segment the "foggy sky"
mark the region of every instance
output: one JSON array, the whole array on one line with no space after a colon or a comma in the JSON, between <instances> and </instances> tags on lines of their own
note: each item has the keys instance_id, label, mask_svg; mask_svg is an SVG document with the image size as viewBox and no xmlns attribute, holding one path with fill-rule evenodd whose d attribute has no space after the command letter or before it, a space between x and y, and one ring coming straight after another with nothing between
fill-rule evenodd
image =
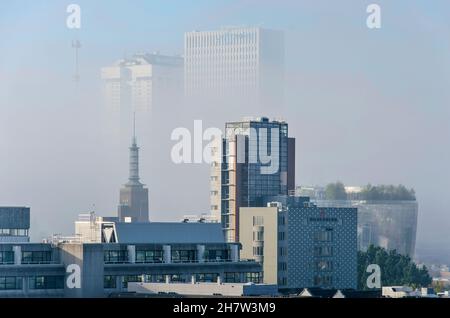
<instances>
[{"instance_id":1,"label":"foggy sky","mask_svg":"<svg viewBox=\"0 0 450 318\"><path fill-rule=\"evenodd\" d=\"M120 58L141 51L183 54L183 32L195 30L211 30L230 25L262 26L286 31L286 106L259 113L257 108L235 108L230 112L216 104L204 105L179 104L154 110L151 116L138 117L138 142L141 147L141 176L150 193L150 216L152 220L177 220L184 214L209 212L209 168L207 164L176 165L170 162L171 131L178 126L193 129L193 119L203 119L205 128L213 126L223 129L226 121L238 120L247 115L284 117L288 122L290 135L297 138L296 152L297 184L321 185L338 180L348 185L381 184L403 184L416 190L419 206L418 243L444 243L448 238L450 196L446 195L450 187L450 127L450 4L446 1L376 1L382 7L382 29L370 30L365 26L367 5L374 1L122 1L0 1L0 205L31 206L33 240L55 233L71 234L74 230L73 222L79 214L94 210L100 215L115 215L119 198L119 187L127 181L129 136L124 132L119 136L107 128L107 113L102 105L100 69ZM67 5L74 2L82 7L82 27L80 31L68 30L65 24ZM75 37L81 41L80 65L81 83L73 83L74 57L70 44Z\"/></svg>"}]
</instances>

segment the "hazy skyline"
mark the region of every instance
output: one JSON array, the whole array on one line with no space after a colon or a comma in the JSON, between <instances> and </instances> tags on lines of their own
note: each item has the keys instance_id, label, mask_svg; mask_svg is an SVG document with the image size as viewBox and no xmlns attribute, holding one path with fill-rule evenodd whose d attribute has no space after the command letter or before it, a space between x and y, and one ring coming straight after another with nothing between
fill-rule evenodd
<instances>
[{"instance_id":1,"label":"hazy skyline","mask_svg":"<svg viewBox=\"0 0 450 318\"><path fill-rule=\"evenodd\" d=\"M297 139L297 184L325 184L339 179L347 185L382 184L401 184L415 189L419 204L418 243L445 242L448 236L450 198L446 195L450 185L450 171L447 167L450 157L450 92L450 2L433 0L433 6L421 1L272 1L100 1L1 1L0 6L0 145L2 156L0 168L0 205L23 205L31 207L32 239L55 233L72 234L76 215L95 209L99 215L116 215L120 187L127 179L129 137L119 141L105 126L105 112L101 104L100 68L110 64L121 57L143 51L182 55L184 31L211 30L230 25L261 26L285 31L286 42L286 106L263 114L256 109L243 109L232 113L214 107L194 109L186 105L175 105L170 109L157 109L149 120L142 118L138 120L138 142L141 147L141 179L149 188L150 219L155 220L177 220L184 214L209 212L209 165L175 165L170 160L170 131L179 126L193 129L193 119L202 119L205 127L214 126L223 129L226 121L239 120L246 115L284 117L289 124L289 134ZM366 6L371 3L379 3L382 10L382 29L372 31L366 27ZM82 8L82 27L77 31L66 29L66 6L77 2ZM74 57L71 42L76 38L81 41L80 60L81 83L73 83Z\"/></svg>"}]
</instances>

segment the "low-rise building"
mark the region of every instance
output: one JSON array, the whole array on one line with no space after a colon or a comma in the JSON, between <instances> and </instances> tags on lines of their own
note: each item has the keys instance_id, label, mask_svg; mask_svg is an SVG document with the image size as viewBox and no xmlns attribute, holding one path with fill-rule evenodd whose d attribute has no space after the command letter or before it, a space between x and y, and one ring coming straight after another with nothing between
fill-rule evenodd
<instances>
[{"instance_id":1,"label":"low-rise building","mask_svg":"<svg viewBox=\"0 0 450 318\"><path fill-rule=\"evenodd\" d=\"M240 244L214 243L182 243L172 244L150 243L145 244L91 243L29 244L0 244L0 297L105 297L116 293L127 292L128 282L165 283L174 282L178 283L195 282L262 283L262 270L260 265L253 261L241 260L239 254Z\"/></svg>"}]
</instances>

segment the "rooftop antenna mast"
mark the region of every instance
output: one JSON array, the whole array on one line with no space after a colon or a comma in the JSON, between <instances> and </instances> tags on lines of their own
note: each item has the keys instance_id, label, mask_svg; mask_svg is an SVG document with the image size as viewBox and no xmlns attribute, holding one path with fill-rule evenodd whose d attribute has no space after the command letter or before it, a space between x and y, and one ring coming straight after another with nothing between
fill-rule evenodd
<instances>
[{"instance_id":1,"label":"rooftop antenna mast","mask_svg":"<svg viewBox=\"0 0 450 318\"><path fill-rule=\"evenodd\" d=\"M136 144L136 113L134 110L133 115L133 143Z\"/></svg>"},{"instance_id":2,"label":"rooftop antenna mast","mask_svg":"<svg viewBox=\"0 0 450 318\"><path fill-rule=\"evenodd\" d=\"M75 53L75 73L74 78L73 76L75 82L79 82L80 78L79 73L79 49L81 48L81 44L79 40L73 40L72 43L72 49L74 49Z\"/></svg>"}]
</instances>

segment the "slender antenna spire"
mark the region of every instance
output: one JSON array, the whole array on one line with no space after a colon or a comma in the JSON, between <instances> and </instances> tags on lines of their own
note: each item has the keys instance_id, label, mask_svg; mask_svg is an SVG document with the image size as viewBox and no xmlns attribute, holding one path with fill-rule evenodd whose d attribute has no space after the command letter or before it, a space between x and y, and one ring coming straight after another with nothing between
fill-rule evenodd
<instances>
[{"instance_id":1,"label":"slender antenna spire","mask_svg":"<svg viewBox=\"0 0 450 318\"><path fill-rule=\"evenodd\" d=\"M137 146L136 129L136 114L137 113L133 112L133 131L132 144L130 148L130 157L129 178L129 184L138 185L140 185L139 179L139 147Z\"/></svg>"},{"instance_id":2,"label":"slender antenna spire","mask_svg":"<svg viewBox=\"0 0 450 318\"><path fill-rule=\"evenodd\" d=\"M133 115L133 144L136 144L136 113L134 110Z\"/></svg>"}]
</instances>

